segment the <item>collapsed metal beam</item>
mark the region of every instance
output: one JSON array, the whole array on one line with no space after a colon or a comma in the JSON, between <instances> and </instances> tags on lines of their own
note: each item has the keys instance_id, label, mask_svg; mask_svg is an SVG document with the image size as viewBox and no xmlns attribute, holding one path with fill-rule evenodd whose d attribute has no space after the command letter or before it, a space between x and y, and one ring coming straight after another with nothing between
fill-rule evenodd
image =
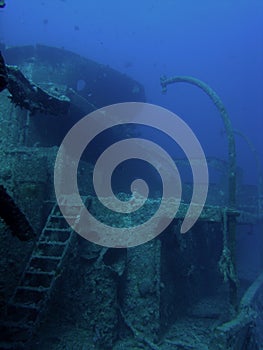
<instances>
[{"instance_id":1,"label":"collapsed metal beam","mask_svg":"<svg viewBox=\"0 0 263 350\"><path fill-rule=\"evenodd\" d=\"M22 241L28 241L34 239L36 235L33 229L25 216L15 203L11 196L7 192L4 186L0 185L0 216L5 222L10 229L13 235L17 237Z\"/></svg>"},{"instance_id":2,"label":"collapsed metal beam","mask_svg":"<svg viewBox=\"0 0 263 350\"><path fill-rule=\"evenodd\" d=\"M0 92L6 88L8 89L11 95L10 98L14 104L19 106L28 110L33 114L37 112L53 115L62 116L66 115L68 113L70 105L70 101L68 97L64 95L55 96L45 91L35 84L29 81L22 73L17 66L13 66L5 65L3 57L0 52Z\"/></svg>"},{"instance_id":3,"label":"collapsed metal beam","mask_svg":"<svg viewBox=\"0 0 263 350\"><path fill-rule=\"evenodd\" d=\"M16 66L10 66L6 66L8 77L8 83L7 87L11 95L11 101L15 104L30 111L33 115L37 112L54 115L60 116L64 116L69 112L70 102L69 98L64 95L60 96L54 96L48 93L35 84L30 82L21 72Z\"/></svg>"}]
</instances>

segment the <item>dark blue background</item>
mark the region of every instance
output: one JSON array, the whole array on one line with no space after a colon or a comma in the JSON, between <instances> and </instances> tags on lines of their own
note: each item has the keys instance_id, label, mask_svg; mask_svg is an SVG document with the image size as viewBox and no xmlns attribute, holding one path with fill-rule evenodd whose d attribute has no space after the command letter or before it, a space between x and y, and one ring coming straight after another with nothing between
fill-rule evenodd
<instances>
[{"instance_id":1,"label":"dark blue background","mask_svg":"<svg viewBox=\"0 0 263 350\"><path fill-rule=\"evenodd\" d=\"M227 158L227 141L223 129L223 125L218 112L206 95L196 87L181 83L169 86L167 95L162 96L159 81L160 75L191 75L205 81L219 94L226 106L232 120L234 128L239 130L252 140L262 159L263 101L263 2L259 0L134 0L130 1L116 0L80 0L76 1L64 0L6 0L7 6L0 12L0 40L9 46L40 43L65 48L110 66L139 80L145 87L148 101L169 108L185 120L197 135L207 155ZM245 170L245 182L257 183L255 162L248 147L242 138L237 137L238 162Z\"/></svg>"}]
</instances>

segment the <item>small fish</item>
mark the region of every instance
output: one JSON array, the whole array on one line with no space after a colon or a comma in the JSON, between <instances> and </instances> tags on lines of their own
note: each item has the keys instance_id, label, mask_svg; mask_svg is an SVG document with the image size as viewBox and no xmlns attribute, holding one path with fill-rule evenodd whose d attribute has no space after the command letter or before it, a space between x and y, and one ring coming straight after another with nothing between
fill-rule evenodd
<instances>
[{"instance_id":1,"label":"small fish","mask_svg":"<svg viewBox=\"0 0 263 350\"><path fill-rule=\"evenodd\" d=\"M4 8L6 5L4 0L0 0L0 8Z\"/></svg>"},{"instance_id":2,"label":"small fish","mask_svg":"<svg viewBox=\"0 0 263 350\"><path fill-rule=\"evenodd\" d=\"M80 29L78 25L75 25L74 28L75 31L79 31Z\"/></svg>"}]
</instances>

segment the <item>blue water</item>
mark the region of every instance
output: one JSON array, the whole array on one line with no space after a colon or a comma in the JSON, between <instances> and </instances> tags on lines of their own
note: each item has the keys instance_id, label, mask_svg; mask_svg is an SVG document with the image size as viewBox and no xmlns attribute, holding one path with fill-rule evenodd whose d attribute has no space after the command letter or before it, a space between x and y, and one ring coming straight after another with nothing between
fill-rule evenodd
<instances>
[{"instance_id":1,"label":"blue water","mask_svg":"<svg viewBox=\"0 0 263 350\"><path fill-rule=\"evenodd\" d=\"M6 0L6 7L0 12L0 41L9 46L41 43L67 49L110 66L133 77L144 85L148 102L161 105L172 110L188 123L199 139L207 155L227 158L227 142L223 125L218 112L204 93L196 87L184 83L168 86L168 92L164 97L161 93L159 79L161 75L191 75L208 83L221 97L230 115L234 128L240 131L252 140L262 159L263 99L263 2L259 0L225 0L219 1L203 0L199 1L189 0L143 0L124 1L118 0L80 0L76 1L64 0ZM242 138L237 137L237 147L238 163L244 170L244 178L246 183L257 183L255 162L250 150Z\"/></svg>"},{"instance_id":2,"label":"blue water","mask_svg":"<svg viewBox=\"0 0 263 350\"><path fill-rule=\"evenodd\" d=\"M6 7L0 10L0 44L8 46L16 46L42 44L66 49L103 64L108 65L138 81L144 86L147 102L162 106L172 111L182 118L192 129L200 141L206 156L228 160L228 144L223 122L218 111L207 95L197 87L186 83L168 85L168 92L163 95L160 83L160 76L186 75L197 78L210 85L220 96L229 114L233 129L244 135L256 151L259 163L263 163L263 0L75 0L6 0ZM161 272L167 281L171 279L170 289L175 286L176 291L167 302L181 304L180 298L176 299L177 295L185 296L181 283L189 280L194 286L193 290L209 285L210 272L203 263L211 264L213 274L218 274L218 263L221 253L222 227L218 225L217 231L201 223L194 232L199 234L194 247L189 239L184 247L182 238L177 243L166 241L167 237L163 237L162 260L164 268ZM237 225L237 268L240 279L252 281L262 269L262 212L260 223L244 225ZM243 170L243 183L258 185L259 179L257 166L254 155L244 138L236 134L237 165ZM125 164L121 164L116 170L115 193L124 192L137 175L132 172L141 166L132 162L123 170ZM154 133L152 129L140 128L141 132L178 158L183 156L171 140L163 140L163 134ZM153 186L150 197L160 197L161 193L156 188L161 182L157 174L151 170L143 178ZM184 250L190 248L194 254L192 264L189 253L190 269L184 274L175 275L188 259ZM81 75L75 87L76 92L81 92L87 83ZM187 168L182 175L184 183L192 183L192 177ZM88 331L94 332L93 341L94 345L101 334L96 327ZM87 292L87 306L92 310L92 296ZM102 135L101 146L112 140ZM176 240L176 226L171 228L172 238ZM206 234L212 234L213 239L205 241ZM49 332L56 341L56 329ZM211 184L215 176L209 168ZM195 276L205 276L204 281L198 281ZM123 221L117 226L115 221L115 227L126 227ZM191 299L191 293L186 292L186 300ZM91 154L98 157L100 149ZM98 207L93 204L95 217ZM224 191L220 189L217 193L220 197ZM77 277L72 275L72 281L78 281ZM81 289L86 284L81 280ZM169 297L169 292L160 291ZM123 292L120 287L116 295ZM100 292L99 282L96 290Z\"/></svg>"}]
</instances>

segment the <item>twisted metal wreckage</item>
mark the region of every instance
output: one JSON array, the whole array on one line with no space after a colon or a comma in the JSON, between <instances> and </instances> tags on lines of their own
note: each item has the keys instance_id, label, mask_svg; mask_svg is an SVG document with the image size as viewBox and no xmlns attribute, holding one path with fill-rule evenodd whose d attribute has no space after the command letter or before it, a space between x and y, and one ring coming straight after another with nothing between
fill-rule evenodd
<instances>
[{"instance_id":1,"label":"twisted metal wreckage","mask_svg":"<svg viewBox=\"0 0 263 350\"><path fill-rule=\"evenodd\" d=\"M229 156L226 174L228 178L228 202L223 205L206 205L200 218L201 222L221 224L223 233L221 258L218 264L221 272L229 286L229 297L232 319L222 323L214 329L215 338L210 345L216 350L227 349L237 350L244 348L251 350L259 349L257 343L257 329L262 322L261 305L263 297L263 280L262 273L243 295L240 302L238 298L238 284L236 266L236 223L253 224L258 218L253 213L237 209L236 192L236 159L235 142L231 123L225 108L219 97L208 85L197 79L190 77L161 77L162 92L166 92L167 85L177 82L186 82L196 85L208 94L219 111L223 120L228 138ZM93 263L89 277L92 282L97 278L106 281L104 274L110 279L114 293L118 295L116 276L123 278L124 265L126 264L127 284L127 296L114 314L114 319L120 318L138 343L147 349L160 350L163 344L184 349L192 348L190 344L174 337L158 342L156 335L159 331L161 314L169 313L168 307L163 301L165 297L173 304L168 291L175 287L165 274L161 277L161 263L167 262L161 251L167 247L167 243L155 240L133 250L129 250L124 260L122 251L113 258L110 249L104 248L100 250L88 247L82 256ZM44 313L66 257L71 249L76 243L74 232L66 226L55 202L47 218L40 235L38 235L30 257L20 280L7 306L7 313L15 315L15 319L11 318L12 322L0 324L1 333L7 346L22 346L30 341ZM108 97L103 93L104 100L100 102L101 91L99 85L89 100L85 98L66 83L62 85L41 83L41 79L36 83L26 77L16 65L5 65L2 55L0 55L0 90L9 89L9 98L13 105L26 109L30 115L44 114L60 117L70 114L71 110L78 111L78 115L94 110L104 105L124 101L124 96L119 97L121 90L132 91L128 98L145 101L143 89L138 83L129 80L128 89L118 89L117 95ZM0 185L0 215L14 234L22 241L35 239L34 230L24 214L3 185ZM96 340L104 348L112 348L113 340L116 336L116 325L104 314L104 332L97 324L102 321L94 317ZM31 60L37 54L43 57L50 55L61 63L61 51L39 46L35 48L25 48L22 56L28 54ZM183 218L186 211L186 205L182 205L176 219L177 224ZM152 281L145 282L141 274L145 268ZM138 316L138 311L150 320L146 325ZM184 274L191 279L192 271L195 267L191 265ZM101 77L111 76L112 71L104 71L96 75ZM103 304L92 303L98 314ZM179 250L183 252L183 244L178 237ZM98 297L103 295L102 289L97 288ZM61 136L58 132L55 145L59 143ZM73 123L69 118L67 128ZM148 267L145 267L145 259L148 259ZM90 198L85 198L89 203L93 203ZM27 154L28 150L22 149L23 153ZM115 277L109 277L109 273L113 273ZM165 282L167 291L162 287ZM12 62L12 50L9 58ZM143 279L138 282L138 275ZM97 84L95 77L92 83ZM105 297L108 301L109 293ZM87 76L92 76L90 71Z\"/></svg>"},{"instance_id":2,"label":"twisted metal wreckage","mask_svg":"<svg viewBox=\"0 0 263 350\"><path fill-rule=\"evenodd\" d=\"M0 92L7 88L11 95L10 98L12 103L28 110L33 114L37 112L55 115L64 115L68 113L70 100L66 97L64 98L53 96L39 87L29 81L21 72L17 67L5 65L4 59L0 51ZM7 192L3 185L0 185L0 201L1 199L0 215L2 218L10 228L12 233L21 240L30 240L36 237L36 236L30 224L23 213L21 211L12 198Z\"/></svg>"},{"instance_id":3,"label":"twisted metal wreckage","mask_svg":"<svg viewBox=\"0 0 263 350\"><path fill-rule=\"evenodd\" d=\"M5 65L3 57L0 52L0 91L7 88L11 95L10 98L15 105L19 106L28 110L33 114L37 112L42 113L55 115L59 116L67 114L69 110L70 104L70 100L65 96L55 96L42 89L38 86L28 80L16 66Z\"/></svg>"}]
</instances>

